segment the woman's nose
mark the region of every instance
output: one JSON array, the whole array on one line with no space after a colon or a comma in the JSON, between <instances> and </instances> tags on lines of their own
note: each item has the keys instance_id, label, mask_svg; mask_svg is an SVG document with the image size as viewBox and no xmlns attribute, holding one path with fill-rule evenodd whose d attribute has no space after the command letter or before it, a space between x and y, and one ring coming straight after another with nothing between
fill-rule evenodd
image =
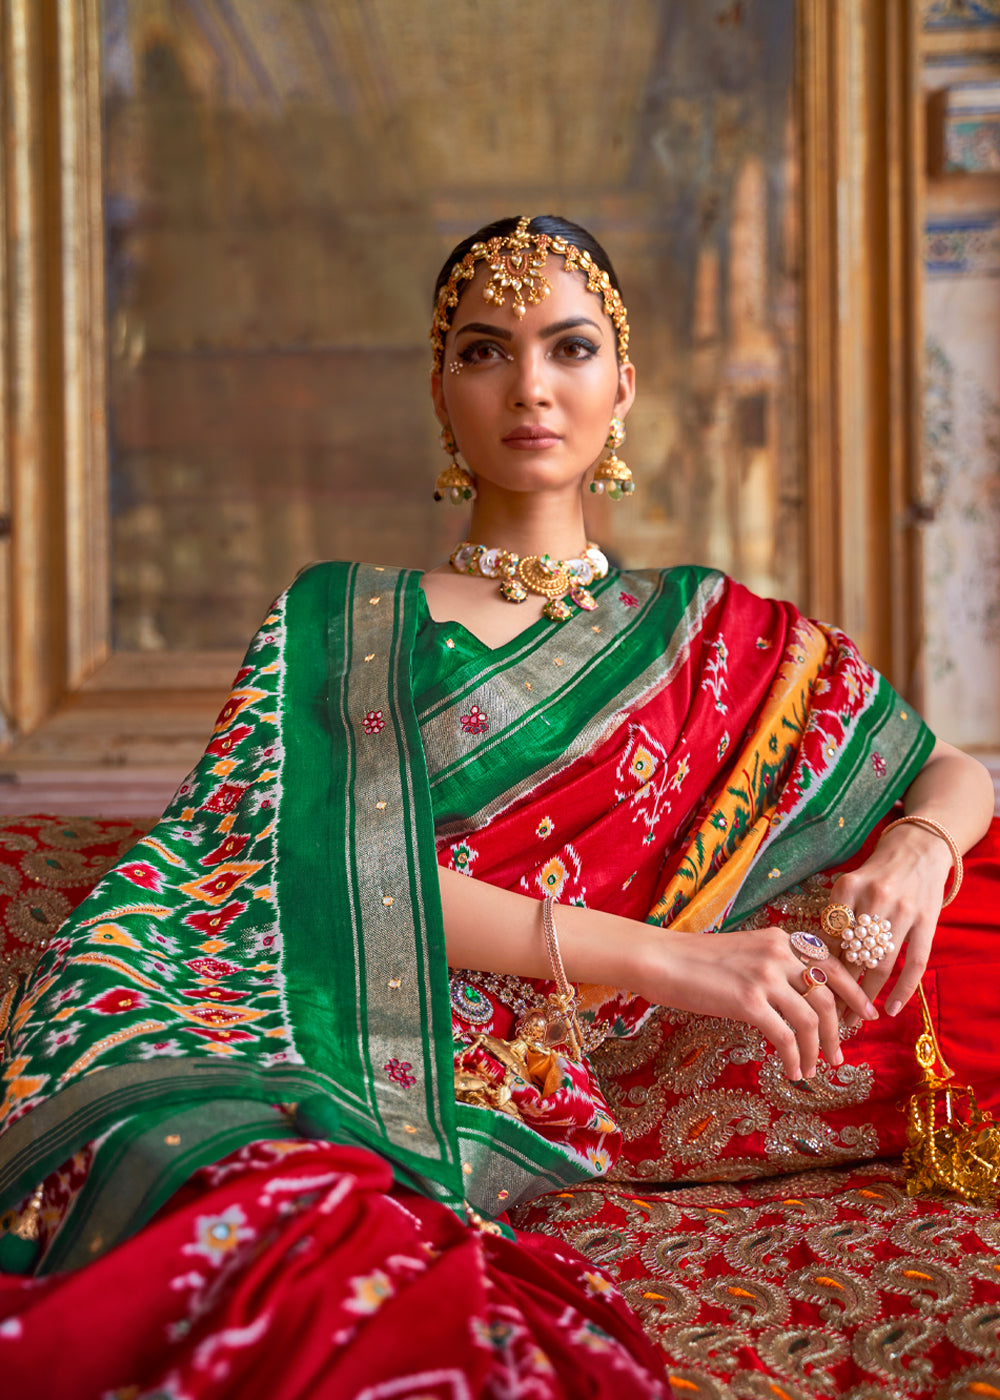
<instances>
[{"instance_id":1,"label":"woman's nose","mask_svg":"<svg viewBox=\"0 0 1000 1400\"><path fill-rule=\"evenodd\" d=\"M532 407L551 403L551 393L544 355L530 353L518 357L514 362L514 373L511 383L511 397L513 405L519 407Z\"/></svg>"}]
</instances>

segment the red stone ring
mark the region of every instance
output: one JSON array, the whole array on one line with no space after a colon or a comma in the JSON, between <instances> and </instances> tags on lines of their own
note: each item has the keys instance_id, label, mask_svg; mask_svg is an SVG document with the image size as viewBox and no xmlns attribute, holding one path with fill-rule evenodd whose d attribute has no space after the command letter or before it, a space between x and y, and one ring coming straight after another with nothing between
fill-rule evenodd
<instances>
[{"instance_id":1,"label":"red stone ring","mask_svg":"<svg viewBox=\"0 0 1000 1400\"><path fill-rule=\"evenodd\" d=\"M802 995L807 997L815 988L827 985L829 980L826 973L821 967L805 966L803 970L803 980L806 984Z\"/></svg>"},{"instance_id":2,"label":"red stone ring","mask_svg":"<svg viewBox=\"0 0 1000 1400\"><path fill-rule=\"evenodd\" d=\"M802 962L822 961L830 957L830 951L822 940L817 935L800 930L791 932L789 936L792 948Z\"/></svg>"}]
</instances>

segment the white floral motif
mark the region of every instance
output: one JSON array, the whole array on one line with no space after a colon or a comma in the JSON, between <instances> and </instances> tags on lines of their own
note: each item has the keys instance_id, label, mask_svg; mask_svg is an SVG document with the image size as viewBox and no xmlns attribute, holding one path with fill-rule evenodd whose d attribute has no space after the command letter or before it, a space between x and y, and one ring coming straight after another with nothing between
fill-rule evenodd
<instances>
[{"instance_id":1,"label":"white floral motif","mask_svg":"<svg viewBox=\"0 0 1000 1400\"><path fill-rule=\"evenodd\" d=\"M729 656L724 640L719 637L710 644L716 655L707 661L706 666L707 673L701 684L702 689L711 691L715 698L715 708L722 714L728 714L728 707L722 692L729 692L726 678Z\"/></svg>"},{"instance_id":2,"label":"white floral motif","mask_svg":"<svg viewBox=\"0 0 1000 1400\"><path fill-rule=\"evenodd\" d=\"M630 801L633 808L633 823L643 822L647 828L643 843L652 843L654 831L661 817L671 810L671 802L668 797L668 786L678 787L675 781L667 782L668 752L640 723L632 723L629 727L627 739L616 770L615 796L618 801Z\"/></svg>"},{"instance_id":3,"label":"white floral motif","mask_svg":"<svg viewBox=\"0 0 1000 1400\"><path fill-rule=\"evenodd\" d=\"M253 1238L255 1232L248 1226L245 1214L238 1206L233 1206L215 1215L196 1217L197 1242L183 1246L183 1254L198 1255L218 1265L242 1242Z\"/></svg>"},{"instance_id":4,"label":"white floral motif","mask_svg":"<svg viewBox=\"0 0 1000 1400\"><path fill-rule=\"evenodd\" d=\"M146 1041L140 1044L137 1054L140 1060L149 1060L162 1056L167 1057L180 1057L186 1053L176 1038L172 1038L164 1041Z\"/></svg>"},{"instance_id":5,"label":"white floral motif","mask_svg":"<svg viewBox=\"0 0 1000 1400\"><path fill-rule=\"evenodd\" d=\"M47 1032L45 1039L46 1050L50 1055L62 1047L74 1045L79 1037L79 1033L83 1026L83 1021L74 1021Z\"/></svg>"}]
</instances>

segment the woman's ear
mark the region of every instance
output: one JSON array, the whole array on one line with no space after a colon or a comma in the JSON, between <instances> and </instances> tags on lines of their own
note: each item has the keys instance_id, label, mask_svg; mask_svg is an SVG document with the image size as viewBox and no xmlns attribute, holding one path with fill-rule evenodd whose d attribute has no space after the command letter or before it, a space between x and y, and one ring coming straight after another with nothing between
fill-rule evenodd
<instances>
[{"instance_id":1,"label":"woman's ear","mask_svg":"<svg viewBox=\"0 0 1000 1400\"><path fill-rule=\"evenodd\" d=\"M624 420L634 401L635 395L635 368L631 361L626 361L619 368L619 380L615 403L614 416Z\"/></svg>"},{"instance_id":2,"label":"woman's ear","mask_svg":"<svg viewBox=\"0 0 1000 1400\"><path fill-rule=\"evenodd\" d=\"M440 372L435 371L431 377L431 386L432 398L435 414L443 427L448 425L448 415L444 399L442 377Z\"/></svg>"}]
</instances>

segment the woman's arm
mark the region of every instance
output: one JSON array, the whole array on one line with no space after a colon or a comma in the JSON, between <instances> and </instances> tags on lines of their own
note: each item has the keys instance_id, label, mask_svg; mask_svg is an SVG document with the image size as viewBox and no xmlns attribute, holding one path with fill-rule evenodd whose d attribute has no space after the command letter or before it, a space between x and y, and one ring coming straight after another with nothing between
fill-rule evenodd
<instances>
[{"instance_id":1,"label":"woman's arm","mask_svg":"<svg viewBox=\"0 0 1000 1400\"><path fill-rule=\"evenodd\" d=\"M819 988L807 998L801 994L803 967L782 930L710 935L671 932L654 925L572 905L559 905L555 912L563 961L570 980L627 989L654 1003L709 1015L737 1019L756 1026L777 1049L789 1079L811 1078L821 1049L831 1064L842 1063L834 993L861 1017L872 1020L877 1013L844 965L829 958L830 990ZM440 879L448 957L450 965L548 979L552 974L543 939L540 902L532 897L497 888L453 871L441 870Z\"/></svg>"},{"instance_id":2,"label":"woman's arm","mask_svg":"<svg viewBox=\"0 0 1000 1400\"><path fill-rule=\"evenodd\" d=\"M840 878L833 887L832 898L856 910L891 918L896 952L860 979L863 988L873 999L885 984L906 942L905 963L887 1006L889 1015L896 1015L913 995L927 964L952 862L948 845L939 836L914 824L906 824L886 833L864 865ZM905 814L932 818L947 829L963 853L986 833L993 813L994 799L992 780L984 765L940 739L904 797Z\"/></svg>"}]
</instances>

